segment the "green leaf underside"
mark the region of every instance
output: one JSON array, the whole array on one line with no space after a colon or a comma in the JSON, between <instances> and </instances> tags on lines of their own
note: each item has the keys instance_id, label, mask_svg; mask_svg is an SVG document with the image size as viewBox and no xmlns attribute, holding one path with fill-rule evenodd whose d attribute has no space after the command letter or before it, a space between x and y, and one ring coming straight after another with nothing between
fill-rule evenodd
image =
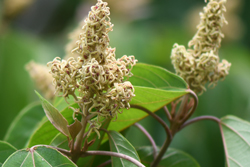
<instances>
[{"instance_id":1,"label":"green leaf underside","mask_svg":"<svg viewBox=\"0 0 250 167\"><path fill-rule=\"evenodd\" d=\"M144 87L134 86L136 96L131 99L133 100L129 103L131 104L138 105L144 107L153 112L157 111L158 110L172 101L188 93L186 90L180 91L173 91L158 89ZM121 131L125 129L135 123L148 116L148 114L138 109L132 108L128 109L130 110L124 109L122 114L118 114L118 118L114 123L112 120L108 129L110 130Z\"/></svg>"},{"instance_id":2,"label":"green leaf underside","mask_svg":"<svg viewBox=\"0 0 250 167\"><path fill-rule=\"evenodd\" d=\"M250 123L234 116L226 116L221 119L221 122L224 140L224 144L226 155L226 159L228 167L249 167L250 165L250 159L249 161L250 155Z\"/></svg>"},{"instance_id":3,"label":"green leaf underside","mask_svg":"<svg viewBox=\"0 0 250 167\"><path fill-rule=\"evenodd\" d=\"M55 149L44 146L36 146L38 147L34 147L29 150L19 150L12 154L4 163L2 167L6 167L27 166L46 167L54 167L58 166L63 167L76 167L76 165L70 160L65 156L56 150Z\"/></svg>"},{"instance_id":4,"label":"green leaf underside","mask_svg":"<svg viewBox=\"0 0 250 167\"><path fill-rule=\"evenodd\" d=\"M135 86L142 86L156 88L168 90L170 89L179 90L187 89L188 86L186 82L180 77L172 73L165 69L158 66L156 66L145 64L139 63L135 65L132 70L133 76L128 80Z\"/></svg>"},{"instance_id":5,"label":"green leaf underside","mask_svg":"<svg viewBox=\"0 0 250 167\"><path fill-rule=\"evenodd\" d=\"M159 163L158 167L200 167L200 166L195 159L186 153L177 149L169 148L162 158L161 162ZM149 167L153 160L153 151L152 146L144 146L138 148L137 151L141 159L141 162L147 167Z\"/></svg>"},{"instance_id":6,"label":"green leaf underside","mask_svg":"<svg viewBox=\"0 0 250 167\"><path fill-rule=\"evenodd\" d=\"M12 144L17 148L21 149L22 147L23 149L28 140L30 136L38 125L44 116L45 115L42 107L40 103L41 102L34 102L23 109L16 117L13 121L8 130L4 138L4 141L6 141Z\"/></svg>"},{"instance_id":7,"label":"green leaf underside","mask_svg":"<svg viewBox=\"0 0 250 167\"><path fill-rule=\"evenodd\" d=\"M109 139L110 147L111 151L114 152L121 153L129 156L139 161L140 163L140 159L135 149L129 142L129 141L118 132L114 131L110 131L108 137L109 135ZM129 161L121 158L115 157L111 157L112 162L112 166L115 167L137 167L136 165Z\"/></svg>"},{"instance_id":8,"label":"green leaf underside","mask_svg":"<svg viewBox=\"0 0 250 167\"><path fill-rule=\"evenodd\" d=\"M15 147L8 143L4 141L0 141L0 167L8 157L17 150Z\"/></svg>"},{"instance_id":9,"label":"green leaf underside","mask_svg":"<svg viewBox=\"0 0 250 167\"><path fill-rule=\"evenodd\" d=\"M52 125L50 121L49 122L48 120L43 123L36 129L32 135L29 140L28 147L32 147L32 146L40 144L44 144L49 145L54 138L58 133L58 130ZM61 113L68 122L70 124L74 122L73 118L72 117L73 113L72 109L71 109L67 107L62 111L61 112ZM78 104L75 104L71 106L74 108L79 108Z\"/></svg>"},{"instance_id":10,"label":"green leaf underside","mask_svg":"<svg viewBox=\"0 0 250 167\"><path fill-rule=\"evenodd\" d=\"M45 99L37 92L36 93L39 97L42 103L42 105L44 109L45 113L47 117L50 121L55 127L56 128L62 133L66 136L69 137L70 135L67 125L68 125L68 123L67 121L55 107Z\"/></svg>"}]
</instances>

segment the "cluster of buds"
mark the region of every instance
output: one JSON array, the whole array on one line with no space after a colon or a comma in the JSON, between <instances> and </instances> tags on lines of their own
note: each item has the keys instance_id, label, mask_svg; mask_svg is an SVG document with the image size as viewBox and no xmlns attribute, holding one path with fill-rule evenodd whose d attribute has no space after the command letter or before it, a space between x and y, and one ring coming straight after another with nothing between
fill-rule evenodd
<instances>
[{"instance_id":1,"label":"cluster of buds","mask_svg":"<svg viewBox=\"0 0 250 167\"><path fill-rule=\"evenodd\" d=\"M71 51L79 56L76 58L71 57L66 60L61 60L60 58L56 58L47 64L51 68L50 72L53 78L53 82L56 88L58 95L66 98L70 95L74 96L77 102L82 108L83 115L92 114L97 115L97 120L101 120L100 117L109 118L117 118L117 113L121 113L124 108L130 108L129 103L134 95L134 89L132 85L127 79L132 76L131 70L136 63L134 56L124 56L119 59L115 59L115 48L109 47L109 41L108 32L112 31L113 26L110 21L109 15L110 15L109 9L106 2L102 2L102 0L98 0L96 5L92 6L87 18L84 21L84 25L76 43L76 47ZM98 127L94 126L94 130L99 127L99 123L93 123L93 125L98 125Z\"/></svg>"},{"instance_id":2,"label":"cluster of buds","mask_svg":"<svg viewBox=\"0 0 250 167\"><path fill-rule=\"evenodd\" d=\"M221 31L223 24L227 24L223 14L226 10L224 5L227 0L210 0L207 5L200 14L201 21L197 27L198 30L192 40L188 42L189 49L187 49L181 45L175 44L171 54L172 64L173 64L177 74L181 76L189 85L191 89L198 93L202 94L206 89L205 84L209 83L209 86L215 86L220 79L224 79L228 74L231 64L225 60L219 61L218 51L221 45L221 42L224 35Z\"/></svg>"}]
</instances>

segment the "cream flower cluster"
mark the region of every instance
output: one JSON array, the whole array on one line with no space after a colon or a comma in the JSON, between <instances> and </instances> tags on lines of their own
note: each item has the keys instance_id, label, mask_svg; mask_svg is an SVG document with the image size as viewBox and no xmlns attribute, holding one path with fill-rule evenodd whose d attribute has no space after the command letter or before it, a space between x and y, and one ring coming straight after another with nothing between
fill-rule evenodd
<instances>
[{"instance_id":1,"label":"cream flower cluster","mask_svg":"<svg viewBox=\"0 0 250 167\"><path fill-rule=\"evenodd\" d=\"M121 113L123 108L130 108L129 103L134 95L134 90L133 86L130 82L125 80L132 76L131 70L136 63L134 56L124 56L116 60L115 55L115 48L109 47L109 41L108 32L112 31L113 26L110 21L109 15L110 15L109 9L106 2L102 2L102 0L98 0L97 4L91 8L88 16L85 20L78 41L76 42L77 47L71 51L76 53L80 56L76 59L72 57L66 60L60 60L60 58L56 58L51 62L48 63L51 69L51 73L54 79L53 82L56 87L56 91L62 96L66 98L69 95L79 94L77 101L83 108L83 115L87 112L95 114L102 117L117 117L117 112ZM74 92L78 89L79 93Z\"/></svg>"},{"instance_id":2,"label":"cream flower cluster","mask_svg":"<svg viewBox=\"0 0 250 167\"><path fill-rule=\"evenodd\" d=\"M198 93L202 94L206 90L205 85L206 83L210 83L209 86L215 86L220 79L224 79L228 74L231 64L225 60L219 61L218 51L221 45L222 38L224 38L224 35L221 30L224 23L228 24L225 19L223 14L226 10L224 5L227 0L210 0L207 5L200 14L201 21L197 27L198 30L192 40L188 42L189 49L186 49L183 45L174 44L171 55L172 63L173 64L177 74L181 76L189 85L191 89Z\"/></svg>"}]
</instances>

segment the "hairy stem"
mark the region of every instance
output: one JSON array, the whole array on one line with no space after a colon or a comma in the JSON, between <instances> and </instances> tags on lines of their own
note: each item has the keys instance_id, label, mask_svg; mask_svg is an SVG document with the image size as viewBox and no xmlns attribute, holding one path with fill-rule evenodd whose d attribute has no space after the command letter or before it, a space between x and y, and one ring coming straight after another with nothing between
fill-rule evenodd
<instances>
[{"instance_id":1,"label":"hairy stem","mask_svg":"<svg viewBox=\"0 0 250 167\"><path fill-rule=\"evenodd\" d=\"M83 153L82 153L81 157L84 157L92 155L100 155L109 156L113 156L125 159L133 163L139 167L145 167L144 165L137 160L131 157L124 154L114 152L108 151L87 151Z\"/></svg>"},{"instance_id":2,"label":"hairy stem","mask_svg":"<svg viewBox=\"0 0 250 167\"><path fill-rule=\"evenodd\" d=\"M134 126L135 126L142 131L149 140L152 145L153 149L154 160L155 158L156 160L157 152L157 147L153 138L152 137L144 127L138 123L135 123Z\"/></svg>"}]
</instances>

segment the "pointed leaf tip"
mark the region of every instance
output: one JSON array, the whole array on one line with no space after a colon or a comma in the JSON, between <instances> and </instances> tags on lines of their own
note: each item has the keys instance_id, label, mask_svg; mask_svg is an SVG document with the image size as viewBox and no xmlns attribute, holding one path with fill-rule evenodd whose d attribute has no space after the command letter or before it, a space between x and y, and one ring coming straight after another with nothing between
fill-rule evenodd
<instances>
[{"instance_id":1,"label":"pointed leaf tip","mask_svg":"<svg viewBox=\"0 0 250 167\"><path fill-rule=\"evenodd\" d=\"M67 126L68 124L67 120L63 117L61 113L50 103L45 99L36 91L35 91L38 96L40 99L45 113L50 122L54 125L53 126L66 136L69 137L70 135L70 133Z\"/></svg>"}]
</instances>

